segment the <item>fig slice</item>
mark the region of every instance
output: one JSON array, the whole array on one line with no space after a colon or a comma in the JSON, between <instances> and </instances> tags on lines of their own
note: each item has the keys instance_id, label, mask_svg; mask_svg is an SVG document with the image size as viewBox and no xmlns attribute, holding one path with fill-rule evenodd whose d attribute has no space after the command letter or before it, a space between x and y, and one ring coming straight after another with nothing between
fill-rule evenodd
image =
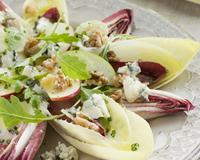
<instances>
[{"instance_id":1,"label":"fig slice","mask_svg":"<svg viewBox=\"0 0 200 160\"><path fill-rule=\"evenodd\" d=\"M106 23L109 29L109 35L108 33L109 37L111 34L129 34L131 33L131 29L133 21L133 11L130 9L124 9L120 10L102 20L102 22Z\"/></svg>"},{"instance_id":2,"label":"fig slice","mask_svg":"<svg viewBox=\"0 0 200 160\"><path fill-rule=\"evenodd\" d=\"M193 109L194 109L194 105L189 101L183 98L168 92L159 90L151 90L149 91L149 95L148 97L149 101L134 103L129 103L125 101L123 102L126 107L132 111L140 115L144 118L146 119L150 119L158 117L165 115L176 113L178 112L189 111Z\"/></svg>"}]
</instances>

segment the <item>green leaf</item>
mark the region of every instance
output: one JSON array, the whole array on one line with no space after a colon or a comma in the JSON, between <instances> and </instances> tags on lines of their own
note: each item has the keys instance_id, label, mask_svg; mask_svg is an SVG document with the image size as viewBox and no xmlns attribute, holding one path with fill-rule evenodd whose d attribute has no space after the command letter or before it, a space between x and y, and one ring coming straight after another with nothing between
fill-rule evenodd
<instances>
[{"instance_id":1,"label":"green leaf","mask_svg":"<svg viewBox=\"0 0 200 160\"><path fill-rule=\"evenodd\" d=\"M63 53L59 52L58 54L57 52L57 58L58 62L61 67L62 70L64 74L72 79L75 79L84 80L88 79L92 76L89 73L88 69L87 71L87 65L76 56L70 55L66 54L68 53Z\"/></svg>"},{"instance_id":2,"label":"green leaf","mask_svg":"<svg viewBox=\"0 0 200 160\"><path fill-rule=\"evenodd\" d=\"M1 74L0 77L0 81L10 84L15 84L16 82L17 81L4 74Z\"/></svg>"},{"instance_id":3,"label":"green leaf","mask_svg":"<svg viewBox=\"0 0 200 160\"><path fill-rule=\"evenodd\" d=\"M31 123L39 123L39 122L51 120L61 117L61 115L48 117L42 114L40 113L42 112L35 112L35 115L31 114L30 109L30 105L29 105L25 102L20 102L20 101L17 97L13 96L11 96L11 100L10 101L4 98L0 97L0 118L2 118L6 126L6 127L11 128L22 122Z\"/></svg>"},{"instance_id":4,"label":"green leaf","mask_svg":"<svg viewBox=\"0 0 200 160\"><path fill-rule=\"evenodd\" d=\"M111 128L110 122L111 120L111 118L100 117L98 120L98 121L103 127L106 131L107 132L109 132Z\"/></svg>"},{"instance_id":5,"label":"green leaf","mask_svg":"<svg viewBox=\"0 0 200 160\"><path fill-rule=\"evenodd\" d=\"M111 132L111 136L114 138L116 134L116 130L112 130Z\"/></svg>"},{"instance_id":6,"label":"green leaf","mask_svg":"<svg viewBox=\"0 0 200 160\"><path fill-rule=\"evenodd\" d=\"M15 84L15 92L18 93L22 90L23 86L20 81L17 80Z\"/></svg>"},{"instance_id":7,"label":"green leaf","mask_svg":"<svg viewBox=\"0 0 200 160\"><path fill-rule=\"evenodd\" d=\"M131 150L134 151L138 150L139 146L139 144L137 143L135 143L131 145Z\"/></svg>"},{"instance_id":8,"label":"green leaf","mask_svg":"<svg viewBox=\"0 0 200 160\"><path fill-rule=\"evenodd\" d=\"M99 94L103 93L99 90L97 89L90 89L83 87L81 87L81 91L80 98L82 102L87 100L87 98L88 100L90 96L96 93Z\"/></svg>"},{"instance_id":9,"label":"green leaf","mask_svg":"<svg viewBox=\"0 0 200 160\"><path fill-rule=\"evenodd\" d=\"M6 28L5 31L6 35L6 39L5 40L8 46L8 49L11 50L16 50L22 45L25 35L23 32L19 32L18 30L13 27L8 27L10 28Z\"/></svg>"},{"instance_id":10,"label":"green leaf","mask_svg":"<svg viewBox=\"0 0 200 160\"><path fill-rule=\"evenodd\" d=\"M74 42L78 42L79 40L77 37L71 36L67 33L59 34L54 33L52 34L48 36L47 36L43 34L42 34L36 39L43 40L49 42L49 41L52 42L56 43L61 42L70 43Z\"/></svg>"},{"instance_id":11,"label":"green leaf","mask_svg":"<svg viewBox=\"0 0 200 160\"><path fill-rule=\"evenodd\" d=\"M41 103L41 99L39 95L33 95L30 100L31 103L34 108L38 108Z\"/></svg>"}]
</instances>

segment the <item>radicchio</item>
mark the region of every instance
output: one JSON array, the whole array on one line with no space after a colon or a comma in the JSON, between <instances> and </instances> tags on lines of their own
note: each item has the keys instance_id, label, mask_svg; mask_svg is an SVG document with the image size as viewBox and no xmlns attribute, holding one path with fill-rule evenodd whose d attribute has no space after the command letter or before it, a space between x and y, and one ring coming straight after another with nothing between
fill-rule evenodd
<instances>
[{"instance_id":1,"label":"radicchio","mask_svg":"<svg viewBox=\"0 0 200 160\"><path fill-rule=\"evenodd\" d=\"M147 84L151 85L159 81L160 80L166 75L167 71L165 67L160 64L155 62L145 61L138 61L138 64L141 70L141 74L140 72L137 76L141 82L145 83L149 83ZM114 62L115 61L110 61L110 63L116 71L117 71L119 67L121 67L125 66L127 62L122 62L118 61Z\"/></svg>"},{"instance_id":2,"label":"radicchio","mask_svg":"<svg viewBox=\"0 0 200 160\"><path fill-rule=\"evenodd\" d=\"M49 9L44 13L43 17L47 18L48 19L53 23L57 22L59 20L60 16L58 9L55 7Z\"/></svg>"},{"instance_id":3,"label":"radicchio","mask_svg":"<svg viewBox=\"0 0 200 160\"><path fill-rule=\"evenodd\" d=\"M8 146L4 147L4 148L0 146L0 159L3 160L33 160L36 154L36 153L40 146L43 140L46 130L46 122L42 122L44 123L36 124L35 123L35 127L32 133L29 132L30 136L31 137L27 139L26 136L28 135L22 135L31 124L24 124L20 126L18 135L13 138ZM18 150L17 147L18 143L22 140L25 140L25 144L24 148L21 149L23 150Z\"/></svg>"},{"instance_id":4,"label":"radicchio","mask_svg":"<svg viewBox=\"0 0 200 160\"><path fill-rule=\"evenodd\" d=\"M148 99L149 101L142 103L131 103L125 102L124 104L131 110L141 115L143 118L148 119L154 118L165 115L179 112L184 111L188 111L194 109L194 108L193 104L189 101L185 99L168 92L159 90L150 90L149 93Z\"/></svg>"},{"instance_id":5,"label":"radicchio","mask_svg":"<svg viewBox=\"0 0 200 160\"><path fill-rule=\"evenodd\" d=\"M1 0L0 1L0 11L5 11L6 7L5 3Z\"/></svg>"},{"instance_id":6,"label":"radicchio","mask_svg":"<svg viewBox=\"0 0 200 160\"><path fill-rule=\"evenodd\" d=\"M106 23L109 29L109 35L114 34L130 34L133 21L133 11L130 9L123 9L109 16L102 20L102 22Z\"/></svg>"}]
</instances>

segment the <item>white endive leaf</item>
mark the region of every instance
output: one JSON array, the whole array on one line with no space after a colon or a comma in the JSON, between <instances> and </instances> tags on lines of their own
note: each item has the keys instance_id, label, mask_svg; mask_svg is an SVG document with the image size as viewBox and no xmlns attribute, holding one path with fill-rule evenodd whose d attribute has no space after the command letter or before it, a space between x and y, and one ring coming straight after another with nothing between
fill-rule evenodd
<instances>
[{"instance_id":1,"label":"white endive leaf","mask_svg":"<svg viewBox=\"0 0 200 160\"><path fill-rule=\"evenodd\" d=\"M116 160L121 160L123 156L123 160L134 160L132 159L141 160L145 160L150 156L153 151L153 145L154 145L152 133L149 124L139 116L134 113L127 110L126 112L130 122L132 123L131 128L132 126L132 135L127 143L127 144L120 148L116 147L114 142L111 146L103 146L98 143L98 138L95 144L93 144L86 142L80 141L79 139L73 138L67 134L66 135L66 131L58 127L56 129L61 136L67 141L83 152L98 158L109 160L113 159ZM132 151L130 145L135 143L139 143L139 147L137 151Z\"/></svg>"},{"instance_id":2,"label":"white endive leaf","mask_svg":"<svg viewBox=\"0 0 200 160\"><path fill-rule=\"evenodd\" d=\"M129 40L120 40L115 42L110 45L110 50L113 51L122 62L135 61L139 60L156 62L162 65L167 69L167 73L166 76L156 83L153 87L156 88L161 87L175 78L185 70L188 65L200 49L200 43L189 39L171 38L165 38L150 37L146 38L137 38Z\"/></svg>"},{"instance_id":3,"label":"white endive leaf","mask_svg":"<svg viewBox=\"0 0 200 160\"><path fill-rule=\"evenodd\" d=\"M124 108L118 108L122 106L120 106L115 102L110 100L110 98L105 98L111 106L107 109L112 110L111 114L116 114L111 116L114 121L111 125L111 127L115 127L117 133L120 128L125 131L122 125L124 123L119 121L121 116L125 116L128 121L125 125L129 127L130 131L126 139L120 139L120 134L112 138L108 136L104 137L94 131L87 129L81 129L83 128L76 125L70 124L74 126L72 127L66 124L67 122L60 123L59 121L52 122L53 126L60 135L67 141L83 152L96 157L103 159L110 160L112 159L117 160L121 160L123 156L123 160L131 160L135 159L140 160L144 160L148 158L152 152L154 143L153 142L153 137L151 129L149 125L146 121L136 114L127 110ZM138 150L134 151L131 150L131 145L136 143L140 144ZM121 132L122 137L128 133L122 134Z\"/></svg>"}]
</instances>

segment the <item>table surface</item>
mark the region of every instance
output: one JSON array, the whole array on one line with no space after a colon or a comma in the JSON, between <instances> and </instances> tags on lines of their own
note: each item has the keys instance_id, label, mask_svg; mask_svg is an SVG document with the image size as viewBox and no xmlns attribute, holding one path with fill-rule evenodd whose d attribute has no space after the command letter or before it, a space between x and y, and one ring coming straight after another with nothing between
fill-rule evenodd
<instances>
[{"instance_id":1,"label":"table surface","mask_svg":"<svg viewBox=\"0 0 200 160\"><path fill-rule=\"evenodd\" d=\"M191 36L200 41L200 5L196 4L183 0L124 0L135 4L136 4L145 8L151 9L157 12L164 17L170 21L174 23L178 26L183 30L189 33Z\"/></svg>"}]
</instances>

